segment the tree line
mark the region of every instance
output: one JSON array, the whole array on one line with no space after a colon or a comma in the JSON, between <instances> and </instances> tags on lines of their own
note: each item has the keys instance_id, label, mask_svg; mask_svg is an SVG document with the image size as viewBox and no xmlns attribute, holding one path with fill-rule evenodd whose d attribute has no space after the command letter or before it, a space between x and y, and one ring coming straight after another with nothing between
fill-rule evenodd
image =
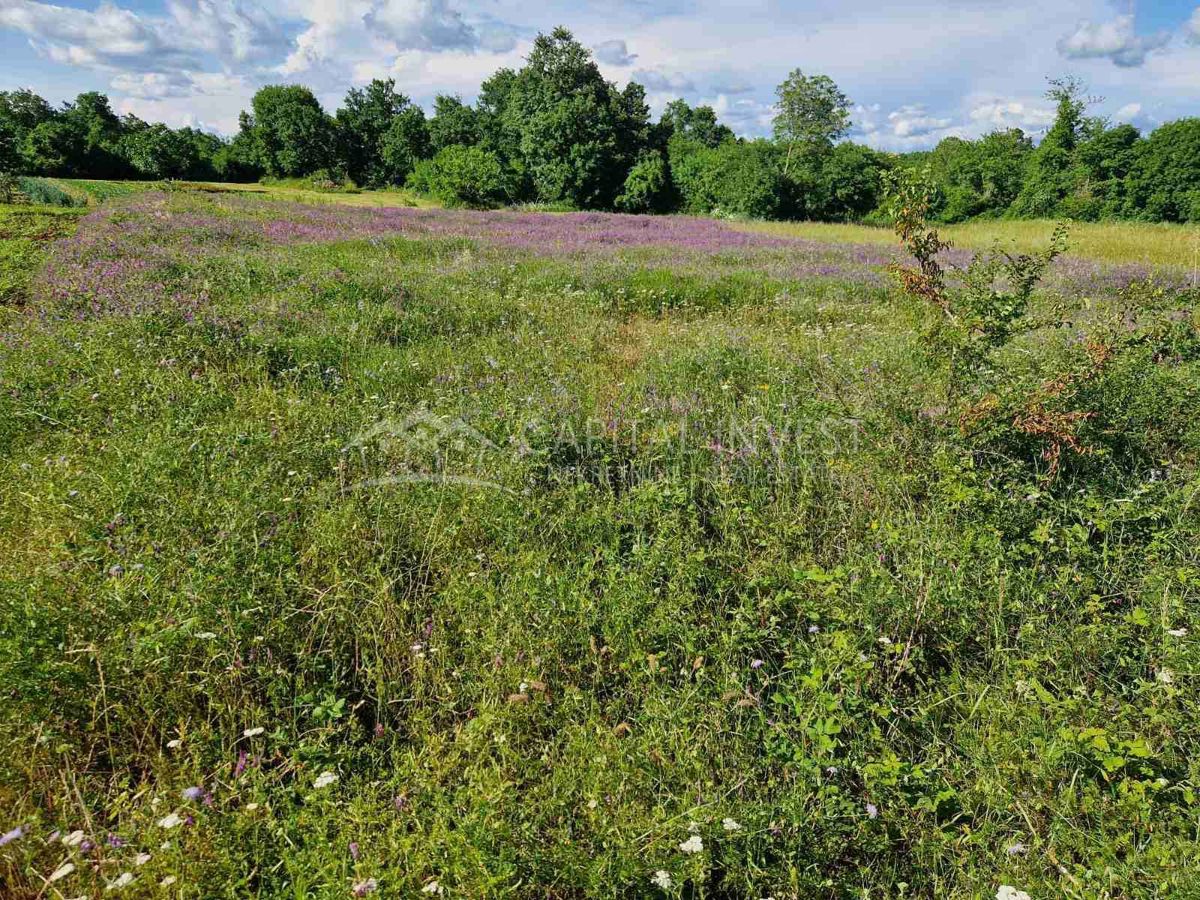
<instances>
[{"instance_id":1,"label":"tree line","mask_svg":"<svg viewBox=\"0 0 1200 900\"><path fill-rule=\"evenodd\" d=\"M387 79L350 90L332 117L306 86L277 84L260 89L239 119L239 132L227 140L194 128L175 129L114 113L104 93L88 92L58 109L27 89L0 93L0 171L61 177L244 181L303 178L331 185L347 182L370 189L402 184L451 204L484 207L533 202L572 208L664 213L674 211L772 219L869 220L878 216L884 173L898 166L921 166L935 185L932 214L945 222L980 217L1132 218L1156 221L1200 222L1200 118L1182 119L1144 136L1133 126L1090 116L1083 86L1074 80L1053 81L1048 93L1057 106L1055 122L1039 143L1017 128L996 131L978 140L946 138L933 151L889 155L849 141L851 102L828 77L795 71L779 86L772 139L741 139L709 108L675 100L652 122L643 86L633 81L622 89L604 79L588 50L560 27L537 38L522 69L501 69L483 83L473 106L452 95L437 96L431 117Z\"/></svg>"}]
</instances>

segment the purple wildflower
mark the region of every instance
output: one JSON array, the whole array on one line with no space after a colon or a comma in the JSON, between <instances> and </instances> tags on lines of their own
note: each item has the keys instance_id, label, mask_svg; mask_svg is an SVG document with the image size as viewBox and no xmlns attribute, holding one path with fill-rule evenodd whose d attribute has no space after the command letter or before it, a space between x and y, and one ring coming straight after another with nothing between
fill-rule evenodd
<instances>
[{"instance_id":1,"label":"purple wildflower","mask_svg":"<svg viewBox=\"0 0 1200 900\"><path fill-rule=\"evenodd\" d=\"M750 664L750 668L756 670L762 668L765 664L764 660L760 659L754 659Z\"/></svg>"},{"instance_id":2,"label":"purple wildflower","mask_svg":"<svg viewBox=\"0 0 1200 900\"><path fill-rule=\"evenodd\" d=\"M362 897L374 892L378 886L377 880L372 877L367 880L354 884L352 888L352 892L355 897Z\"/></svg>"},{"instance_id":3,"label":"purple wildflower","mask_svg":"<svg viewBox=\"0 0 1200 900\"><path fill-rule=\"evenodd\" d=\"M110 847L117 848L124 846L127 842L117 835L110 833L107 838L107 843Z\"/></svg>"},{"instance_id":4,"label":"purple wildflower","mask_svg":"<svg viewBox=\"0 0 1200 900\"><path fill-rule=\"evenodd\" d=\"M183 797L190 801L195 801L200 799L205 796L205 790L201 787L195 786L187 788L183 791Z\"/></svg>"},{"instance_id":5,"label":"purple wildflower","mask_svg":"<svg viewBox=\"0 0 1200 900\"><path fill-rule=\"evenodd\" d=\"M26 832L24 826L17 826L17 827L0 836L0 847L22 838Z\"/></svg>"},{"instance_id":6,"label":"purple wildflower","mask_svg":"<svg viewBox=\"0 0 1200 900\"><path fill-rule=\"evenodd\" d=\"M875 804L868 802L865 807L868 817L873 820L877 818L879 813L878 808Z\"/></svg>"},{"instance_id":7,"label":"purple wildflower","mask_svg":"<svg viewBox=\"0 0 1200 900\"><path fill-rule=\"evenodd\" d=\"M352 860L357 861L360 855L360 850L358 842L352 840L349 844L349 852Z\"/></svg>"},{"instance_id":8,"label":"purple wildflower","mask_svg":"<svg viewBox=\"0 0 1200 900\"><path fill-rule=\"evenodd\" d=\"M239 778L245 770L248 759L247 751L243 750L239 752L238 758L233 771L233 778Z\"/></svg>"}]
</instances>

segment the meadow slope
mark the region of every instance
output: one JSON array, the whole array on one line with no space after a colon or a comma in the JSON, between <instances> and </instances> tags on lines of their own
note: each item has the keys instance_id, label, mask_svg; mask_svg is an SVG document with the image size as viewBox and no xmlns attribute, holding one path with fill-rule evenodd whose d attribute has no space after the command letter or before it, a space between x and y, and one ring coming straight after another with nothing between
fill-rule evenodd
<instances>
[{"instance_id":1,"label":"meadow slope","mask_svg":"<svg viewBox=\"0 0 1200 900\"><path fill-rule=\"evenodd\" d=\"M1059 259L1034 297L1038 326L987 355L977 395L958 389L932 335L938 311L898 291L886 270L897 252L879 241L834 242L698 219L299 205L269 197L154 191L111 199L59 232L22 223L0 321L0 816L0 893L7 897L227 897L992 897L1006 884L1039 897L1177 897L1198 893L1200 558L1197 294L1187 256Z\"/></svg>"}]
</instances>

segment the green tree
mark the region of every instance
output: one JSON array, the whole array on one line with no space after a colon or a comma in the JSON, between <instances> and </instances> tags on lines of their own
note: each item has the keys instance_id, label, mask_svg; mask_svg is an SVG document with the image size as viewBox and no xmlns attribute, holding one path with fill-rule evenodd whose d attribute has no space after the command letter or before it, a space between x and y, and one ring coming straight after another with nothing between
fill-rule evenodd
<instances>
[{"instance_id":1,"label":"green tree","mask_svg":"<svg viewBox=\"0 0 1200 900\"><path fill-rule=\"evenodd\" d=\"M199 168L199 158L196 146L187 131L175 131L160 123L150 125L132 116L126 116L122 123L121 152L139 177L153 179L195 177Z\"/></svg>"},{"instance_id":2,"label":"green tree","mask_svg":"<svg viewBox=\"0 0 1200 900\"><path fill-rule=\"evenodd\" d=\"M685 100L678 99L668 103L661 118L659 126L664 134L663 143L664 148L672 137L679 136L702 146L711 148L735 139L733 131L719 122L715 110L710 106L691 107Z\"/></svg>"},{"instance_id":3,"label":"green tree","mask_svg":"<svg viewBox=\"0 0 1200 900\"><path fill-rule=\"evenodd\" d=\"M481 115L475 109L464 104L459 96L439 95L435 99L435 112L428 124L430 143L434 153L446 147L456 145L470 146L480 143L482 138L479 119Z\"/></svg>"},{"instance_id":4,"label":"green tree","mask_svg":"<svg viewBox=\"0 0 1200 900\"><path fill-rule=\"evenodd\" d=\"M21 147L21 154L27 170L39 174L68 177L88 173L79 169L79 163L85 159L84 135L71 123L61 117L41 122L27 133Z\"/></svg>"},{"instance_id":5,"label":"green tree","mask_svg":"<svg viewBox=\"0 0 1200 900\"><path fill-rule=\"evenodd\" d=\"M851 143L840 143L820 158L819 164L810 170L811 178L806 182L807 191L800 211L807 217L825 220L852 221L861 219L877 207L882 197L882 175L888 168L883 155L867 147Z\"/></svg>"},{"instance_id":6,"label":"green tree","mask_svg":"<svg viewBox=\"0 0 1200 900\"><path fill-rule=\"evenodd\" d=\"M1073 193L1079 178L1076 155L1085 123L1085 110L1094 100L1085 96L1085 86L1077 78L1052 79L1046 96L1057 104L1055 122L1031 157L1025 183L1012 208L1014 215L1029 217L1045 217L1054 215L1064 199Z\"/></svg>"},{"instance_id":7,"label":"green tree","mask_svg":"<svg viewBox=\"0 0 1200 900\"><path fill-rule=\"evenodd\" d=\"M1139 131L1129 123L1110 128L1104 120L1092 119L1085 122L1075 156L1076 183L1072 194L1059 205L1061 213L1073 218L1093 220L1120 216L1125 204L1127 179L1137 160L1143 143Z\"/></svg>"},{"instance_id":8,"label":"green tree","mask_svg":"<svg viewBox=\"0 0 1200 900\"><path fill-rule=\"evenodd\" d=\"M384 180L391 184L402 184L419 161L430 156L430 143L428 129L424 113L421 108L410 105L394 117L382 141L382 159L381 170Z\"/></svg>"},{"instance_id":9,"label":"green tree","mask_svg":"<svg viewBox=\"0 0 1200 900\"><path fill-rule=\"evenodd\" d=\"M969 141L955 137L946 138L928 155L927 162L937 190L936 207L937 216L941 221L956 222L977 216L1003 214L1022 190L1029 159L1033 151L1032 141L1019 129L1009 129L990 133L978 141Z\"/></svg>"},{"instance_id":10,"label":"green tree","mask_svg":"<svg viewBox=\"0 0 1200 900\"><path fill-rule=\"evenodd\" d=\"M9 120L23 135L43 122L52 119L56 116L56 112L45 99L28 89L20 89L12 91L0 91L0 120Z\"/></svg>"},{"instance_id":11,"label":"green tree","mask_svg":"<svg viewBox=\"0 0 1200 900\"><path fill-rule=\"evenodd\" d=\"M258 160L257 150L246 114L243 113L241 130L231 141L222 144L213 154L212 164L216 177L221 181L237 183L247 183L256 181L265 174Z\"/></svg>"},{"instance_id":12,"label":"green tree","mask_svg":"<svg viewBox=\"0 0 1200 900\"><path fill-rule=\"evenodd\" d=\"M296 177L306 175L328 166L333 159L333 125L309 88L298 85L272 85L260 89L252 99L253 116L244 116L241 122L252 138L256 161L266 174L277 177Z\"/></svg>"},{"instance_id":13,"label":"green tree","mask_svg":"<svg viewBox=\"0 0 1200 900\"><path fill-rule=\"evenodd\" d=\"M338 141L339 159L347 175L359 185L378 187L393 180L389 175L390 168L384 158L385 142L396 118L416 108L407 96L396 91L394 79L375 79L363 89L355 88L348 92L334 120Z\"/></svg>"},{"instance_id":14,"label":"green tree","mask_svg":"<svg viewBox=\"0 0 1200 900\"><path fill-rule=\"evenodd\" d=\"M12 173L22 169L22 159L20 153L20 135L12 122L0 117L0 172Z\"/></svg>"},{"instance_id":15,"label":"green tree","mask_svg":"<svg viewBox=\"0 0 1200 900\"><path fill-rule=\"evenodd\" d=\"M1125 210L1128 215L1152 221L1200 222L1200 118L1187 118L1161 126L1142 143L1127 180L1128 196Z\"/></svg>"},{"instance_id":16,"label":"green tree","mask_svg":"<svg viewBox=\"0 0 1200 900\"><path fill-rule=\"evenodd\" d=\"M603 79L588 50L576 41L568 30L559 27L549 35L539 35L523 69L516 75L504 104L504 117L519 137L518 154L538 199L567 202L581 208L611 208L635 159L631 156L639 133L648 126L643 95L636 90L623 93Z\"/></svg>"},{"instance_id":17,"label":"green tree","mask_svg":"<svg viewBox=\"0 0 1200 900\"><path fill-rule=\"evenodd\" d=\"M777 140L786 147L786 156L783 163L783 175L787 175L790 171L795 157L815 157L827 152L836 141L848 133L850 125L850 101L830 78L824 75L806 76L797 68L776 89L778 111L774 119L774 133Z\"/></svg>"}]
</instances>

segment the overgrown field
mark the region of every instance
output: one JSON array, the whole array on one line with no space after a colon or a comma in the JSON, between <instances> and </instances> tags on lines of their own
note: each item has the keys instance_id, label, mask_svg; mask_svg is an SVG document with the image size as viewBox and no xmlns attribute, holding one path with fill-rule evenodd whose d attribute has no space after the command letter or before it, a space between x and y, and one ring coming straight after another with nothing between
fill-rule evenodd
<instances>
[{"instance_id":1,"label":"overgrown field","mask_svg":"<svg viewBox=\"0 0 1200 900\"><path fill-rule=\"evenodd\" d=\"M901 292L887 272L894 248L760 234L700 219L302 206L242 195L150 192L108 201L26 267L0 306L0 858L4 897L485 897L994 897L1004 884L1038 897L1183 897L1200 895L1200 718L1195 679L1200 618L1199 342L1190 258L1150 270L1127 260L1058 259L1033 296L1029 329L987 344L969 370L946 356L940 308Z\"/></svg>"}]
</instances>

